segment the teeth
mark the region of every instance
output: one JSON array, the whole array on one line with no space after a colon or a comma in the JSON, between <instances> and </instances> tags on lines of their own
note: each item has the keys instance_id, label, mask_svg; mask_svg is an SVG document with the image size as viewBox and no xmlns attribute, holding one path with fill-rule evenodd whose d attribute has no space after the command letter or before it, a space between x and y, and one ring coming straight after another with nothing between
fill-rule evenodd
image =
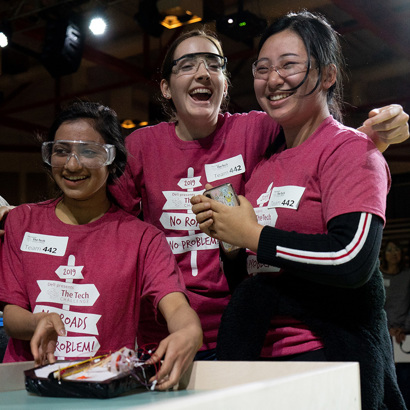
<instances>
[{"instance_id":1,"label":"teeth","mask_svg":"<svg viewBox=\"0 0 410 410\"><path fill-rule=\"evenodd\" d=\"M78 177L73 176L71 177L64 177L67 179L71 181L75 181L85 179L87 178L84 176L76 176Z\"/></svg>"},{"instance_id":2,"label":"teeth","mask_svg":"<svg viewBox=\"0 0 410 410\"><path fill-rule=\"evenodd\" d=\"M279 94L277 95L272 95L268 96L268 99L271 101L275 101L285 98L289 96L289 94Z\"/></svg>"},{"instance_id":3,"label":"teeth","mask_svg":"<svg viewBox=\"0 0 410 410\"><path fill-rule=\"evenodd\" d=\"M192 95L195 94L201 93L212 94L211 90L203 88L199 88L201 89L196 89L191 92Z\"/></svg>"}]
</instances>

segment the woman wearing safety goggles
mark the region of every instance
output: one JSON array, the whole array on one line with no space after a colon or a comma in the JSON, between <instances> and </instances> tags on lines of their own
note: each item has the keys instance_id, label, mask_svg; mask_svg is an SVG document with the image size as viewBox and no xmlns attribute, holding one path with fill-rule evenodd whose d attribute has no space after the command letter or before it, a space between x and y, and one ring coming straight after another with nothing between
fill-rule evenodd
<instances>
[{"instance_id":1,"label":"woman wearing safety goggles","mask_svg":"<svg viewBox=\"0 0 410 410\"><path fill-rule=\"evenodd\" d=\"M34 360L39 365L58 359L78 359L115 352L124 347L134 350L139 323L141 299L147 299L154 313L164 317L170 334L159 342L149 362L157 363L166 355L161 367L150 381L156 383L157 390L165 390L175 385L189 365L202 342L202 331L198 317L188 303L180 271L163 233L154 227L125 212L113 203L107 189L123 173L126 163L126 152L121 129L115 112L97 103L77 102L61 112L53 124L42 147L43 159L60 191L60 195L55 199L36 204L21 205L10 211L6 224L0 272L0 308L4 308L4 326L10 337L3 362Z\"/></svg>"}]
</instances>

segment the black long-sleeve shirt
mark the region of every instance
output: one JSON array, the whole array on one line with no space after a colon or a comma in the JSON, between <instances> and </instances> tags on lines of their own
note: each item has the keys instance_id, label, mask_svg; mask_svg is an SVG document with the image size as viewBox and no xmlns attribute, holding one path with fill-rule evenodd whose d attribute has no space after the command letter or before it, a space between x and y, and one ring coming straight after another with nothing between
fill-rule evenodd
<instances>
[{"instance_id":1,"label":"black long-sleeve shirt","mask_svg":"<svg viewBox=\"0 0 410 410\"><path fill-rule=\"evenodd\" d=\"M279 267L305 279L314 282L332 286L354 288L363 285L370 277L375 260L377 260L382 238L383 222L380 217L367 213L358 212L339 215L328 222L328 232L324 234L304 234L280 230L273 227L267 226L262 230L258 246L257 257L259 262Z\"/></svg>"}]
</instances>

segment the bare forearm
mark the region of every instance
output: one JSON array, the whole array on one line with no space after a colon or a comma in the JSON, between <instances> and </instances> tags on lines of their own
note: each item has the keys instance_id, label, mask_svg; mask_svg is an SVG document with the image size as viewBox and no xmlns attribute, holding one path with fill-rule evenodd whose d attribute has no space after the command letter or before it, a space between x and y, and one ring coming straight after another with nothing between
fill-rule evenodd
<instances>
[{"instance_id":1,"label":"bare forearm","mask_svg":"<svg viewBox=\"0 0 410 410\"><path fill-rule=\"evenodd\" d=\"M242 245L243 248L247 248L256 253L257 251L260 237L263 226L259 224L255 223L251 225L250 225L247 230L247 234L244 234L242 237L243 242Z\"/></svg>"},{"instance_id":2,"label":"bare forearm","mask_svg":"<svg viewBox=\"0 0 410 410\"><path fill-rule=\"evenodd\" d=\"M169 294L162 299L159 304L159 308L164 317L165 317L170 334L183 331L184 332L189 332L192 337L197 340L199 344L198 349L202 344L202 328L198 317L194 310L189 305L185 297L182 293L177 292Z\"/></svg>"},{"instance_id":3,"label":"bare forearm","mask_svg":"<svg viewBox=\"0 0 410 410\"><path fill-rule=\"evenodd\" d=\"M38 322L45 314L45 313L34 314L25 309L20 307L16 305L11 305L9 304L5 306L3 314L4 321L4 325L6 332L9 336L17 339L26 340L30 340L32 337L37 326Z\"/></svg>"},{"instance_id":4,"label":"bare forearm","mask_svg":"<svg viewBox=\"0 0 410 410\"><path fill-rule=\"evenodd\" d=\"M194 338L198 340L198 349L202 344L202 331L200 322L198 317L196 313L187 305L186 306L180 305L175 311L172 316L168 318L168 329L171 334L181 330L185 330L190 332Z\"/></svg>"}]
</instances>

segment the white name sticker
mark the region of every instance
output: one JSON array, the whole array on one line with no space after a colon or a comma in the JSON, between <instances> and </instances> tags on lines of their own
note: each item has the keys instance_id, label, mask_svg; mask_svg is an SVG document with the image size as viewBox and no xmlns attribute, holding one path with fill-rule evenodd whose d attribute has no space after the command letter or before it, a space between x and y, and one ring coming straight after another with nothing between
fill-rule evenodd
<instances>
[{"instance_id":1,"label":"white name sticker","mask_svg":"<svg viewBox=\"0 0 410 410\"><path fill-rule=\"evenodd\" d=\"M205 164L205 171L208 182L211 182L234 176L245 172L245 167L242 155L240 155L212 164Z\"/></svg>"},{"instance_id":2,"label":"white name sticker","mask_svg":"<svg viewBox=\"0 0 410 410\"><path fill-rule=\"evenodd\" d=\"M268 204L268 208L281 208L298 209L300 201L305 189L304 187L294 186L283 186L279 187L273 188L271 196Z\"/></svg>"},{"instance_id":3,"label":"white name sticker","mask_svg":"<svg viewBox=\"0 0 410 410\"><path fill-rule=\"evenodd\" d=\"M67 246L68 241L68 237L53 236L49 235L45 235L34 233L26 232L24 236L23 240L21 244L20 250L24 252L30 252L50 255L55 256L64 256Z\"/></svg>"}]
</instances>

